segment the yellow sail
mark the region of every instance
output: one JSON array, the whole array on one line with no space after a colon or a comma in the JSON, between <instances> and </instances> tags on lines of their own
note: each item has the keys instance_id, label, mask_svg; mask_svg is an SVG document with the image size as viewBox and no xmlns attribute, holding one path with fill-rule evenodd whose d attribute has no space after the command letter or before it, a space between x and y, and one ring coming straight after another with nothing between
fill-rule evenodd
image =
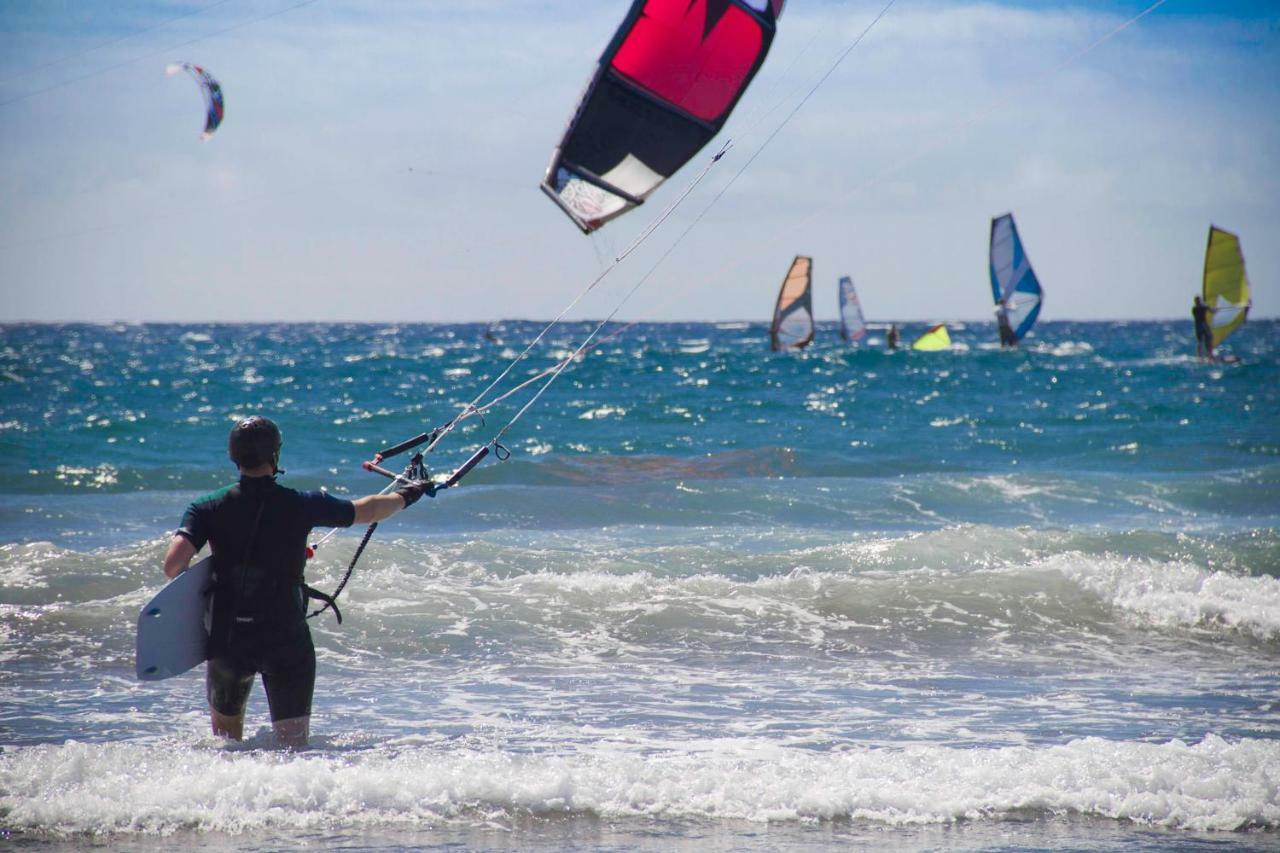
<instances>
[{"instance_id":1,"label":"yellow sail","mask_svg":"<svg viewBox=\"0 0 1280 853\"><path fill-rule=\"evenodd\" d=\"M1250 289L1238 236L1211 225L1206 249L1202 299L1213 311L1210 321L1213 337L1213 344L1217 346L1245 321L1250 304Z\"/></svg>"},{"instance_id":2,"label":"yellow sail","mask_svg":"<svg viewBox=\"0 0 1280 853\"><path fill-rule=\"evenodd\" d=\"M932 351L941 350L950 348L951 340L947 328L944 324L939 324L930 328L915 341L912 346L913 350Z\"/></svg>"}]
</instances>

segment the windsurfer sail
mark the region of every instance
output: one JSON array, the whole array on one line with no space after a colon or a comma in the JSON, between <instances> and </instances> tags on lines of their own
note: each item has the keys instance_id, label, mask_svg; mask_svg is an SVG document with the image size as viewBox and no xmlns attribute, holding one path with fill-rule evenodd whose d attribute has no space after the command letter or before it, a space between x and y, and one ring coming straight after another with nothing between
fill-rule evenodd
<instances>
[{"instance_id":1,"label":"windsurfer sail","mask_svg":"<svg viewBox=\"0 0 1280 853\"><path fill-rule=\"evenodd\" d=\"M931 327L918 337L912 346L912 350L929 351L936 351L950 348L951 344L949 333L945 324L938 324Z\"/></svg>"},{"instance_id":2,"label":"windsurfer sail","mask_svg":"<svg viewBox=\"0 0 1280 853\"><path fill-rule=\"evenodd\" d=\"M866 336L866 323L854 285L850 276L845 275L839 279L839 295L841 326L841 334L845 341L856 344Z\"/></svg>"},{"instance_id":3,"label":"windsurfer sail","mask_svg":"<svg viewBox=\"0 0 1280 853\"><path fill-rule=\"evenodd\" d=\"M719 132L767 55L785 0L635 0L605 52L547 169L542 188L586 234L636 206L697 153Z\"/></svg>"},{"instance_id":4,"label":"windsurfer sail","mask_svg":"<svg viewBox=\"0 0 1280 853\"><path fill-rule=\"evenodd\" d=\"M165 72L169 77L186 70L196 81L204 97L206 106L206 124L200 140L208 140L220 125L224 116L224 100L220 84L204 69L200 66L188 63L173 63L166 66Z\"/></svg>"},{"instance_id":5,"label":"windsurfer sail","mask_svg":"<svg viewBox=\"0 0 1280 853\"><path fill-rule=\"evenodd\" d=\"M1209 232L1205 258L1202 299L1211 309L1210 326L1215 347L1220 344L1245 321L1248 311L1251 306L1250 289L1238 236L1211 225Z\"/></svg>"},{"instance_id":6,"label":"windsurfer sail","mask_svg":"<svg viewBox=\"0 0 1280 853\"><path fill-rule=\"evenodd\" d=\"M989 270L1002 346L1015 346L1033 326L1040 312L1042 301L1042 289L1022 245L1012 214L1008 213L992 219L990 237Z\"/></svg>"},{"instance_id":7,"label":"windsurfer sail","mask_svg":"<svg viewBox=\"0 0 1280 853\"><path fill-rule=\"evenodd\" d=\"M772 351L800 350L812 341L814 333L814 322L812 309L811 286L812 260L806 256L796 256L780 288L770 332Z\"/></svg>"}]
</instances>

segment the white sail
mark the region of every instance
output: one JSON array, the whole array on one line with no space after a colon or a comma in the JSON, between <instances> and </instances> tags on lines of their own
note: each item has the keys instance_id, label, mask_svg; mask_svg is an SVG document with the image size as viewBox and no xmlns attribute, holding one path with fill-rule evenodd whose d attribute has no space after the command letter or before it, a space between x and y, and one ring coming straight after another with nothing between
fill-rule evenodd
<instances>
[{"instance_id":1,"label":"white sail","mask_svg":"<svg viewBox=\"0 0 1280 853\"><path fill-rule=\"evenodd\" d=\"M845 341L852 343L858 343L866 336L866 324L862 309L851 277L846 275L841 277L839 281L839 291L841 326L841 334Z\"/></svg>"}]
</instances>

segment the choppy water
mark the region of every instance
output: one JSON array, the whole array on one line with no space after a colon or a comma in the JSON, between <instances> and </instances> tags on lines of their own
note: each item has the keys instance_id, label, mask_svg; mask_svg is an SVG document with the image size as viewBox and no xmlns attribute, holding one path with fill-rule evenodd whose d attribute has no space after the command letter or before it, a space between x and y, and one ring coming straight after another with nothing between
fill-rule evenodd
<instances>
[{"instance_id":1,"label":"choppy water","mask_svg":"<svg viewBox=\"0 0 1280 853\"><path fill-rule=\"evenodd\" d=\"M1239 364L1204 365L1191 356L1190 323L1044 323L1023 351L999 352L990 326L954 327L951 353L847 351L829 329L802 355L771 355L760 325L641 325L626 330L576 364L508 434L509 462L486 462L459 487L382 525L344 597L345 625L315 625L320 664L311 749L298 755L270 751L263 693L250 699L247 744L229 748L207 734L199 671L162 683L133 680L133 625L139 608L162 586L161 555L187 501L233 477L223 444L233 416L262 410L285 430L285 484L357 496L383 486L358 465L378 448L443 422L503 368L540 326L509 322L487 343L482 326L0 326L0 837L36 845L254 850L307 845L389 849L452 844L476 847L661 849L894 848L1275 849L1280 831L1280 324L1253 321L1231 341ZM450 436L435 461L441 472L457 464L515 411L509 407ZM320 589L335 585L359 536L348 532L320 551L307 576ZM586 327L568 326L520 372L527 377L564 353Z\"/></svg>"}]
</instances>

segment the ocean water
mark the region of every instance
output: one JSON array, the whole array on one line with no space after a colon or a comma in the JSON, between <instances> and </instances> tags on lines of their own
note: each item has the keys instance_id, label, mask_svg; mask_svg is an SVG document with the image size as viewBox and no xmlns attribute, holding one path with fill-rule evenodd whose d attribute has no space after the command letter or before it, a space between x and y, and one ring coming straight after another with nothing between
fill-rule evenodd
<instances>
[{"instance_id":1,"label":"ocean water","mask_svg":"<svg viewBox=\"0 0 1280 853\"><path fill-rule=\"evenodd\" d=\"M1252 320L1230 341L1236 364L1197 362L1189 323L1043 323L1019 351L999 352L991 325L952 326L952 352L885 354L880 337L851 351L828 325L805 353L771 354L760 324L636 324L606 341L571 368L503 438L511 459L486 461L459 486L381 524L341 600L346 622L313 621L320 662L310 749L292 754L272 749L262 688L251 697L244 744L229 745L209 735L200 669L163 683L134 680L134 625L141 606L164 585L160 559L188 501L233 479L224 440L234 417L258 411L277 419L285 435L283 483L356 497L386 483L358 466L378 449L448 420L524 347L540 324L462 325L5 325L0 337L0 841L21 849L507 849L1280 849L1280 323ZM443 474L498 431L523 399L519 394L451 434L430 461ZM334 588L360 536L346 530L321 546L307 573L314 587ZM522 381L565 355L589 326L559 326L514 373Z\"/></svg>"}]
</instances>

